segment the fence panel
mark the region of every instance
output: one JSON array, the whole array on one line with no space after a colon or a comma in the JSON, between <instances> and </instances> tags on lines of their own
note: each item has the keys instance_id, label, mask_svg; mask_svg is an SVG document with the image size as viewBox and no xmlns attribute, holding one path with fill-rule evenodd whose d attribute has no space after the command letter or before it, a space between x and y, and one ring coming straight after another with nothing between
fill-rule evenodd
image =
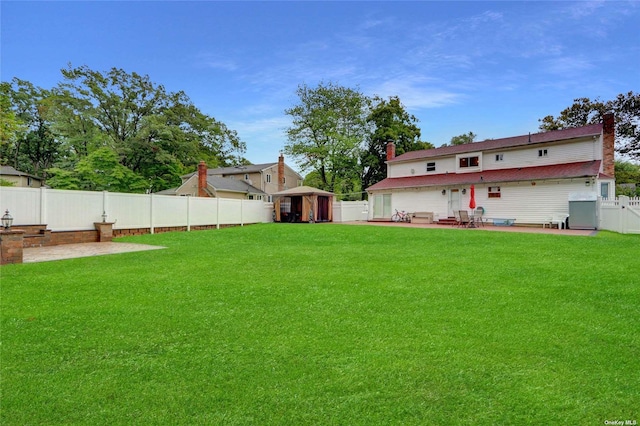
<instances>
[{"instance_id":1,"label":"fence panel","mask_svg":"<svg viewBox=\"0 0 640 426\"><path fill-rule=\"evenodd\" d=\"M152 196L153 227L187 226L188 210L188 197L181 197L161 195Z\"/></svg>"},{"instance_id":2,"label":"fence panel","mask_svg":"<svg viewBox=\"0 0 640 426\"><path fill-rule=\"evenodd\" d=\"M0 216L4 214L7 209L14 219L14 224L33 225L41 223L42 208L41 199L42 197L41 192L47 189L3 187L0 187Z\"/></svg>"},{"instance_id":3,"label":"fence panel","mask_svg":"<svg viewBox=\"0 0 640 426\"><path fill-rule=\"evenodd\" d=\"M108 193L105 209L107 215L107 221L115 222L113 229L148 228L151 226L151 208L149 195L141 194L113 193Z\"/></svg>"},{"instance_id":4,"label":"fence panel","mask_svg":"<svg viewBox=\"0 0 640 426\"><path fill-rule=\"evenodd\" d=\"M103 208L103 192L56 190L46 190L45 205L48 228L58 231L87 230L94 230L94 222L99 222L102 220Z\"/></svg>"},{"instance_id":5,"label":"fence panel","mask_svg":"<svg viewBox=\"0 0 640 426\"><path fill-rule=\"evenodd\" d=\"M366 221L368 217L368 201L338 201L333 204L333 221L336 222L362 221Z\"/></svg>"},{"instance_id":6,"label":"fence panel","mask_svg":"<svg viewBox=\"0 0 640 426\"><path fill-rule=\"evenodd\" d=\"M217 223L217 213L218 199L211 198L191 197L181 197L184 198L188 198L189 204L189 218L191 226L213 225Z\"/></svg>"}]
</instances>

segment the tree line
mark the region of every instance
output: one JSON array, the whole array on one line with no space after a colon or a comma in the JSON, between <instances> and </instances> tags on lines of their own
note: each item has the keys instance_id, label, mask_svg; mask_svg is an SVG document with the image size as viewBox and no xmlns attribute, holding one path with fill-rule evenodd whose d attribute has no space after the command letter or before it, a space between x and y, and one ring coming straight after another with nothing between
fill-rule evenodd
<instances>
[{"instance_id":1,"label":"tree line","mask_svg":"<svg viewBox=\"0 0 640 426\"><path fill-rule=\"evenodd\" d=\"M0 160L24 172L44 177L49 186L60 189L105 190L116 192L153 192L177 186L181 183L180 176L194 170L201 159L212 167L247 164L245 143L223 123L201 112L183 92L167 92L164 86L152 82L149 77L114 68L106 72L93 71L86 66L70 67L61 70L63 81L51 89L44 89L17 78L0 84ZM366 96L357 88L344 87L331 82L322 82L315 86L299 85L296 91L298 101L284 112L291 120L291 125L285 129L285 153L291 156L306 175L305 184L334 192L343 199L363 199L365 189L386 177L386 143L394 141L397 155L410 151L433 148L433 144L422 140L417 118L407 112L399 97ZM557 117L549 115L539 120L541 132L601 122L604 113L612 111L616 117L616 151L627 159L640 160L640 95L629 92L609 101L578 99ZM619 162L620 178L638 182L635 163ZM476 134L470 132L450 138L449 146L475 142Z\"/></svg>"},{"instance_id":2,"label":"tree line","mask_svg":"<svg viewBox=\"0 0 640 426\"><path fill-rule=\"evenodd\" d=\"M107 190L118 192L151 192L177 186L181 183L180 175L195 168L199 160L204 160L213 167L244 163L245 144L236 133L214 118L202 113L190 100L184 92L169 93L162 85L154 84L149 77L114 68L106 72L94 71L85 66L73 68L62 69L63 81L51 89L44 89L17 78L0 84L1 127L0 154L1 162L24 172L44 177L49 186L60 189Z\"/></svg>"}]
</instances>

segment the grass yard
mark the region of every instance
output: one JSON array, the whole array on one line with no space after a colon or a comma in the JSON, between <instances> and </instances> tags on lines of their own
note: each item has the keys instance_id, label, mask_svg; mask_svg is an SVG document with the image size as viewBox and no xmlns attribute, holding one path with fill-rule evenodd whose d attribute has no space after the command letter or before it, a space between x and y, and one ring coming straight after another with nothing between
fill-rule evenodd
<instances>
[{"instance_id":1,"label":"grass yard","mask_svg":"<svg viewBox=\"0 0 640 426\"><path fill-rule=\"evenodd\" d=\"M1 425L114 425L145 424L305 425L546 424L603 425L607 421L640 421L640 237L601 232L593 238L443 229L418 229L349 225L267 224L217 230L130 237L119 241L164 245L168 249L35 264L8 265L1 268Z\"/></svg>"}]
</instances>

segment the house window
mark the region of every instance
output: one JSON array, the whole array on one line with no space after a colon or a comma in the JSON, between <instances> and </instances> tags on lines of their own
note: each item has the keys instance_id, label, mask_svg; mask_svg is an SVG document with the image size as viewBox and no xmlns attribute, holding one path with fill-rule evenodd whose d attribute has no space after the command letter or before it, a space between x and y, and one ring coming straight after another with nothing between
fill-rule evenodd
<instances>
[{"instance_id":1,"label":"house window","mask_svg":"<svg viewBox=\"0 0 640 426\"><path fill-rule=\"evenodd\" d=\"M609 183L607 182L602 182L601 185L600 190L601 188L601 197L606 199L607 197L608 199L609 189Z\"/></svg>"},{"instance_id":2,"label":"house window","mask_svg":"<svg viewBox=\"0 0 640 426\"><path fill-rule=\"evenodd\" d=\"M500 187L489 187L488 190L488 198L501 198L501 196Z\"/></svg>"},{"instance_id":3,"label":"house window","mask_svg":"<svg viewBox=\"0 0 640 426\"><path fill-rule=\"evenodd\" d=\"M244 180L249 180L249 175L247 174L244 175Z\"/></svg>"},{"instance_id":4,"label":"house window","mask_svg":"<svg viewBox=\"0 0 640 426\"><path fill-rule=\"evenodd\" d=\"M271 174L267 174L266 177L266 182L269 183L271 182Z\"/></svg>"},{"instance_id":5,"label":"house window","mask_svg":"<svg viewBox=\"0 0 640 426\"><path fill-rule=\"evenodd\" d=\"M33 182L32 183L32 179L31 177L27 177L27 186L30 187L32 186Z\"/></svg>"},{"instance_id":6,"label":"house window","mask_svg":"<svg viewBox=\"0 0 640 426\"><path fill-rule=\"evenodd\" d=\"M500 162L503 161L503 154L496 154L495 156L495 160L496 162Z\"/></svg>"},{"instance_id":7,"label":"house window","mask_svg":"<svg viewBox=\"0 0 640 426\"><path fill-rule=\"evenodd\" d=\"M538 151L538 157L545 157L549 154L548 153L547 149L541 149L539 150Z\"/></svg>"},{"instance_id":8,"label":"house window","mask_svg":"<svg viewBox=\"0 0 640 426\"><path fill-rule=\"evenodd\" d=\"M463 157L459 158L459 168L478 167L479 165L479 157L477 156L473 156L471 157Z\"/></svg>"},{"instance_id":9,"label":"house window","mask_svg":"<svg viewBox=\"0 0 640 426\"><path fill-rule=\"evenodd\" d=\"M430 162L426 163L426 170L427 172L431 172L436 171L436 163L434 162Z\"/></svg>"},{"instance_id":10,"label":"house window","mask_svg":"<svg viewBox=\"0 0 640 426\"><path fill-rule=\"evenodd\" d=\"M283 184L286 184L286 177L283 177Z\"/></svg>"}]
</instances>

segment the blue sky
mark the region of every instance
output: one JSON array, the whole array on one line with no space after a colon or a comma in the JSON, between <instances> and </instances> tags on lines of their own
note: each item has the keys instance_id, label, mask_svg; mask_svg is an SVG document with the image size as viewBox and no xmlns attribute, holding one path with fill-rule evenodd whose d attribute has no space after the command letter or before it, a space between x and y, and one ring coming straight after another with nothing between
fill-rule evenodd
<instances>
[{"instance_id":1,"label":"blue sky","mask_svg":"<svg viewBox=\"0 0 640 426\"><path fill-rule=\"evenodd\" d=\"M284 130L290 123L283 111L297 102L295 91L299 83L314 87L322 81L358 89L368 96L399 96L408 111L419 119L423 139L438 146L463 133L475 132L480 140L537 132L538 120L547 115L557 115L579 97L610 99L621 93L640 91L640 3L635 1L525 2L455 2L423 1L401 2L227 2L205 1L183 2L146 1L60 2L18 2L1 1L1 79L21 78L47 89L62 81L60 70L70 64L107 72L112 67L149 75L153 82L164 85L168 91L184 91L198 108L234 129L247 144L246 158L255 163L274 162L286 141Z\"/></svg>"}]
</instances>

